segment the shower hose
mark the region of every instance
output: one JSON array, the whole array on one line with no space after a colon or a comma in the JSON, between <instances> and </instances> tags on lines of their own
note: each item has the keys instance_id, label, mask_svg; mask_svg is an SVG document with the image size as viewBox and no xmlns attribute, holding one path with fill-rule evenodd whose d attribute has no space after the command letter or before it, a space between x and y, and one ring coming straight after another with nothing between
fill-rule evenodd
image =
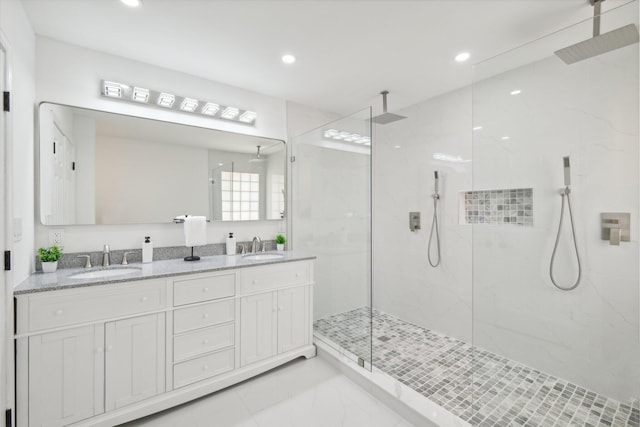
<instances>
[{"instance_id":1,"label":"shower hose","mask_svg":"<svg viewBox=\"0 0 640 427\"><path fill-rule=\"evenodd\" d=\"M429 240L428 245L428 260L430 265L435 268L439 265L441 258L440 241L438 228L437 211L437 203L440 197L436 194L433 195L434 205L434 211L433 218ZM437 252L437 261L433 262L431 256L431 247L432 241L434 234L435 229L436 242Z\"/></svg>"},{"instance_id":2,"label":"shower hose","mask_svg":"<svg viewBox=\"0 0 640 427\"><path fill-rule=\"evenodd\" d=\"M577 287L581 279L582 270L578 248L577 243L571 204L569 187L566 187L561 193L561 211L557 235L554 246L551 258L549 271L551 280L554 286L559 289L565 291L571 291ZM564 214L564 206L565 196L569 210L569 214L574 247L578 266L578 276L575 282L571 287L560 287L554 278L553 272L553 268L560 237Z\"/></svg>"}]
</instances>

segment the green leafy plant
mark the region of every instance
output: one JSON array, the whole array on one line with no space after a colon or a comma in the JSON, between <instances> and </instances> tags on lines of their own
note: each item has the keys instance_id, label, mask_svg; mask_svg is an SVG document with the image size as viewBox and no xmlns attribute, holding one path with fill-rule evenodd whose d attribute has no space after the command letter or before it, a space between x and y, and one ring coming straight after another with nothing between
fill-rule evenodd
<instances>
[{"instance_id":1,"label":"green leafy plant","mask_svg":"<svg viewBox=\"0 0 640 427\"><path fill-rule=\"evenodd\" d=\"M277 244L284 244L286 243L286 239L284 235L280 234L278 234L275 239Z\"/></svg>"},{"instance_id":2,"label":"green leafy plant","mask_svg":"<svg viewBox=\"0 0 640 427\"><path fill-rule=\"evenodd\" d=\"M54 262L60 259L62 255L62 250L58 246L54 245L54 246L47 248L38 248L39 257L42 262Z\"/></svg>"}]
</instances>

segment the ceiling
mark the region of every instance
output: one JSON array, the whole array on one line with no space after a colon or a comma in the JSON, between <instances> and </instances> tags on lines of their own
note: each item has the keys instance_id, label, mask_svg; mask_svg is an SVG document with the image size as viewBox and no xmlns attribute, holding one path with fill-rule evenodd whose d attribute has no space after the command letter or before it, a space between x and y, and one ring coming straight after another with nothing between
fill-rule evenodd
<instances>
[{"instance_id":1,"label":"ceiling","mask_svg":"<svg viewBox=\"0 0 640 427\"><path fill-rule=\"evenodd\" d=\"M395 110L470 84L473 64L590 17L593 12L588 0L304 0L144 0L141 8L133 9L125 6L118 0L21 0L36 33L62 41L160 66L341 114L348 114L370 105L380 106L379 91L389 89L389 110ZM468 63L456 63L452 58L461 51L469 51L472 56ZM293 65L284 65L280 59L284 52L296 54L297 60ZM603 11L625 4L629 0L607 0L603 5Z\"/></svg>"}]
</instances>

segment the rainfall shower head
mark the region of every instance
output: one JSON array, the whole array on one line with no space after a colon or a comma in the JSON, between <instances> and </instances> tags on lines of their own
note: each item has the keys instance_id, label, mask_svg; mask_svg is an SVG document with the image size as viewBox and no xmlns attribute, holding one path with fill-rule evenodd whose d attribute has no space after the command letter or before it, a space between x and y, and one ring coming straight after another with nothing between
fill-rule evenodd
<instances>
[{"instance_id":1,"label":"rainfall shower head","mask_svg":"<svg viewBox=\"0 0 640 427\"><path fill-rule=\"evenodd\" d=\"M564 181L565 187L569 187L571 185L570 172L570 158L569 156L565 156L564 158L563 156L564 174Z\"/></svg>"},{"instance_id":2,"label":"rainfall shower head","mask_svg":"<svg viewBox=\"0 0 640 427\"><path fill-rule=\"evenodd\" d=\"M639 39L638 29L633 23L600 35L600 7L603 0L589 0L594 7L593 34L592 38L553 52L568 65L611 51L633 44L638 43Z\"/></svg>"},{"instance_id":3,"label":"rainfall shower head","mask_svg":"<svg viewBox=\"0 0 640 427\"><path fill-rule=\"evenodd\" d=\"M390 93L386 90L379 93L383 96L383 113L373 118L373 121L378 124L384 125L400 120L404 119L407 117L387 112L387 95Z\"/></svg>"}]
</instances>

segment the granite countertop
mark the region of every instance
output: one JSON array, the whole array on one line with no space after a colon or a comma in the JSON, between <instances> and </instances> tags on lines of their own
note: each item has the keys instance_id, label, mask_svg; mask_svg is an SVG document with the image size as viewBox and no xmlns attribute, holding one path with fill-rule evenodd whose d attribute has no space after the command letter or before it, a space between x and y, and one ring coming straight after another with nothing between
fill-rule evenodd
<instances>
[{"instance_id":1,"label":"granite countertop","mask_svg":"<svg viewBox=\"0 0 640 427\"><path fill-rule=\"evenodd\" d=\"M139 263L131 263L125 266L117 264L108 267L76 268L59 269L54 273L46 273L38 272L33 274L14 289L14 295L18 295L56 290L124 282L206 272L234 269L245 267L313 259L317 257L293 251L277 252L284 256L279 259L256 260L249 256L237 255L218 255L201 257L200 261L187 262L182 259L163 260L145 264ZM76 279L69 277L76 274L109 269L120 269L122 268L136 269L133 273L115 276L89 279ZM275 252L257 253L257 255L275 254Z\"/></svg>"}]
</instances>

